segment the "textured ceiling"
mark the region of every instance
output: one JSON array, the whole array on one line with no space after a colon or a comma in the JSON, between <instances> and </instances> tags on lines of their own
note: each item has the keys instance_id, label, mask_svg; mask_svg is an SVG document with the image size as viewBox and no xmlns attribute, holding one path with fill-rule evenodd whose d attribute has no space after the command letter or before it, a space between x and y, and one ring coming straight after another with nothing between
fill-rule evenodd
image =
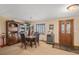
<instances>
[{"instance_id":1,"label":"textured ceiling","mask_svg":"<svg viewBox=\"0 0 79 59\"><path fill-rule=\"evenodd\" d=\"M42 19L40 20L45 19L49 19L61 17L69 17L70 16L79 15L79 13L77 12L73 13L75 12L69 12L66 10L66 6L68 5L64 4L3 4L1 5L0 6L0 16L8 16L14 18L21 19L30 20L28 19L32 20L30 19L34 20L38 20Z\"/></svg>"}]
</instances>

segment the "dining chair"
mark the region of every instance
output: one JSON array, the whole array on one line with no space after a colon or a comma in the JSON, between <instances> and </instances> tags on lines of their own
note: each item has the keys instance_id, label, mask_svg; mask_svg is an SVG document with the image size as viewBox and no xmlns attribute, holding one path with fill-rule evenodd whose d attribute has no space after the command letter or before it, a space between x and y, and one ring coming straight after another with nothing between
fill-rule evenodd
<instances>
[{"instance_id":1,"label":"dining chair","mask_svg":"<svg viewBox=\"0 0 79 59\"><path fill-rule=\"evenodd\" d=\"M22 43L21 47L24 47L26 49L27 42L26 41L25 34L24 33L20 33L21 39L21 43Z\"/></svg>"},{"instance_id":2,"label":"dining chair","mask_svg":"<svg viewBox=\"0 0 79 59\"><path fill-rule=\"evenodd\" d=\"M34 35L36 38L35 38L37 43L38 43L39 46L39 35L41 35L37 32L35 32Z\"/></svg>"}]
</instances>

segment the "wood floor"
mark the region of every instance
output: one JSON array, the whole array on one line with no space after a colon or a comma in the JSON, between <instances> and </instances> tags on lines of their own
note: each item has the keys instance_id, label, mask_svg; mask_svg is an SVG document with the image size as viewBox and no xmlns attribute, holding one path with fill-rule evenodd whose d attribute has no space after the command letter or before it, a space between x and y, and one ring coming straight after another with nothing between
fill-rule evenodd
<instances>
[{"instance_id":1,"label":"wood floor","mask_svg":"<svg viewBox=\"0 0 79 59\"><path fill-rule=\"evenodd\" d=\"M52 47L50 44L46 44L45 42L40 42L40 47L39 45L36 49L35 47L32 48L28 46L27 49L20 48L20 43L13 45L2 48L0 48L0 55L76 55L76 53L74 53L62 50L61 49L53 48Z\"/></svg>"}]
</instances>

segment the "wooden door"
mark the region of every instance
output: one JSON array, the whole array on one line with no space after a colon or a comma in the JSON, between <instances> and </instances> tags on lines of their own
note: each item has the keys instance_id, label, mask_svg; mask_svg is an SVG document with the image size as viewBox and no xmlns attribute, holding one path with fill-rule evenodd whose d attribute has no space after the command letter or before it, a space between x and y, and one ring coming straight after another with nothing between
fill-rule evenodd
<instances>
[{"instance_id":1,"label":"wooden door","mask_svg":"<svg viewBox=\"0 0 79 59\"><path fill-rule=\"evenodd\" d=\"M73 24L73 20L62 20L60 21L59 22L59 42L60 46L71 47L73 47L73 42L74 36L73 38L74 34L74 29Z\"/></svg>"}]
</instances>

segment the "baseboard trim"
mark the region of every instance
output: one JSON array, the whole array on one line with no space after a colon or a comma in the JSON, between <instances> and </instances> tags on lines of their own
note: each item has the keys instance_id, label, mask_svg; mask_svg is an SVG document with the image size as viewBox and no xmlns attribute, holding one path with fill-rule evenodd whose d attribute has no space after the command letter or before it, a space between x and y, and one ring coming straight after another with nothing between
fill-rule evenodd
<instances>
[{"instance_id":1,"label":"baseboard trim","mask_svg":"<svg viewBox=\"0 0 79 59\"><path fill-rule=\"evenodd\" d=\"M42 40L39 41L47 42L48 41Z\"/></svg>"},{"instance_id":2,"label":"baseboard trim","mask_svg":"<svg viewBox=\"0 0 79 59\"><path fill-rule=\"evenodd\" d=\"M74 46L75 49L79 49L79 46Z\"/></svg>"}]
</instances>

